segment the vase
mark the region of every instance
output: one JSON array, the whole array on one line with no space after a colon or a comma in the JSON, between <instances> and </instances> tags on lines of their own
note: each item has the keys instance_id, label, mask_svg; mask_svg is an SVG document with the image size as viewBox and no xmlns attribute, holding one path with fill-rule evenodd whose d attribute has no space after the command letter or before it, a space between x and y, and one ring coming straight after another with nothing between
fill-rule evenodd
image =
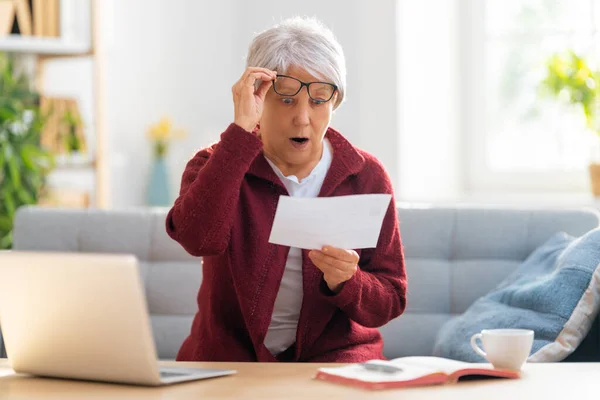
<instances>
[{"instance_id":1,"label":"vase","mask_svg":"<svg viewBox=\"0 0 600 400\"><path fill-rule=\"evenodd\" d=\"M164 157L156 157L154 159L149 179L147 190L147 205L152 206L169 206L171 202L170 199L168 172L166 161Z\"/></svg>"}]
</instances>

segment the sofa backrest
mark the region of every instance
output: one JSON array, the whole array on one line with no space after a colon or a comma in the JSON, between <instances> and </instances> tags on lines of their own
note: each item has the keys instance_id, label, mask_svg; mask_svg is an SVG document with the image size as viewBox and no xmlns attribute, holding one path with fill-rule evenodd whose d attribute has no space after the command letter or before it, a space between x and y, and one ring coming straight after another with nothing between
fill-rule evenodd
<instances>
[{"instance_id":1,"label":"sofa backrest","mask_svg":"<svg viewBox=\"0 0 600 400\"><path fill-rule=\"evenodd\" d=\"M390 358L407 355L426 355L431 353L435 337L441 325L454 315L461 313L476 299L487 292L515 268L534 249L557 231L563 231L578 236L600 224L600 213L590 210L507 209L486 207L424 208L400 206L398 210L401 234L405 251L408 280L408 304L406 313L381 328L385 344L385 355ZM165 231L166 208L146 208L122 210L88 210L56 209L27 206L19 209L15 218L14 250L131 253L139 258L158 355L162 359L173 359L190 328L193 316L197 310L196 298L202 277L201 260L189 255L175 242L168 237Z\"/></svg>"},{"instance_id":2,"label":"sofa backrest","mask_svg":"<svg viewBox=\"0 0 600 400\"><path fill-rule=\"evenodd\" d=\"M594 209L574 209L508 208L485 206L441 207L414 207L404 206L398 210L401 235L405 247L406 265L408 280L407 308L405 313L380 329L384 338L384 353L389 358L413 355L428 355L432 353L436 336L441 326L451 318L464 312L475 300L489 292L519 265L533 250L560 230L575 236L580 235L600 225L600 214Z\"/></svg>"},{"instance_id":3,"label":"sofa backrest","mask_svg":"<svg viewBox=\"0 0 600 400\"><path fill-rule=\"evenodd\" d=\"M133 253L139 260L141 276L144 282L147 300L158 356L162 359L174 359L181 344L189 332L192 319L197 310L196 299L202 277L201 260L191 256L176 243L167 236L165 229L165 219L167 210L160 208L121 210L109 210L91 209L83 210L33 207L20 207L15 218L14 231L14 250L23 250L83 252L118 253Z\"/></svg>"}]
</instances>

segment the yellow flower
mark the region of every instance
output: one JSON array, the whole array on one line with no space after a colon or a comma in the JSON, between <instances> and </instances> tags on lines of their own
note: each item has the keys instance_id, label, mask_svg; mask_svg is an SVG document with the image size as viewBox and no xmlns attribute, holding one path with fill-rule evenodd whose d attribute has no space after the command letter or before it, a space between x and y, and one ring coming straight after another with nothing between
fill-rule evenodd
<instances>
[{"instance_id":1,"label":"yellow flower","mask_svg":"<svg viewBox=\"0 0 600 400\"><path fill-rule=\"evenodd\" d=\"M168 146L168 142L172 140L185 138L186 132L182 129L174 129L171 119L167 117L163 117L157 122L149 127L147 134L150 139L154 142L154 154L160 156L165 156Z\"/></svg>"},{"instance_id":2,"label":"yellow flower","mask_svg":"<svg viewBox=\"0 0 600 400\"><path fill-rule=\"evenodd\" d=\"M174 139L180 139L185 137L185 131L181 129L174 129L171 119L167 117L163 117L156 123L150 126L148 133L149 138L154 141L168 141Z\"/></svg>"}]
</instances>

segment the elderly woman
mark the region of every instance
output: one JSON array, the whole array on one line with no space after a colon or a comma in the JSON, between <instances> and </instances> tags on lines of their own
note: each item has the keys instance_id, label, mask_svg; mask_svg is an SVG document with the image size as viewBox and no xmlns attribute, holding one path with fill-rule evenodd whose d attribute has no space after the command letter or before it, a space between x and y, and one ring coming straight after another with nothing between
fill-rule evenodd
<instances>
[{"instance_id":1,"label":"elderly woman","mask_svg":"<svg viewBox=\"0 0 600 400\"><path fill-rule=\"evenodd\" d=\"M285 361L356 362L383 357L381 336L377 328L401 314L405 310L407 286L402 247L394 201L389 205L376 248L364 249L343 249L327 246L321 249L301 249L271 244L268 240L280 196L319 197L375 193L393 194L389 178L381 163L373 156L355 147L329 125L333 112L343 101L346 86L344 53L330 31L314 20L296 18L284 22L258 35L250 45L246 70L233 86L234 120L221 135L219 142L198 152L188 163L183 174L180 193L167 217L166 226L168 234L193 256L203 256L203 280L197 297L198 309L192 327L177 356L179 361Z\"/></svg>"}]
</instances>

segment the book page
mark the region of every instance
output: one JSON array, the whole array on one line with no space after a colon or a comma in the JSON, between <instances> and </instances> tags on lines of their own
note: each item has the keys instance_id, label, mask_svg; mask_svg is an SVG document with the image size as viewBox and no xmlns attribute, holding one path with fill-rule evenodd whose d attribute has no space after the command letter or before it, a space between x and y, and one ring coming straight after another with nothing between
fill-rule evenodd
<instances>
[{"instance_id":1,"label":"book page","mask_svg":"<svg viewBox=\"0 0 600 400\"><path fill-rule=\"evenodd\" d=\"M484 370L493 368L492 364L480 363L471 363L438 357L430 356L413 356L411 357L404 357L391 360L394 365L408 365L428 368L450 375L457 371L465 369L479 369Z\"/></svg>"},{"instance_id":2,"label":"book page","mask_svg":"<svg viewBox=\"0 0 600 400\"><path fill-rule=\"evenodd\" d=\"M421 378L438 372L428 367L416 364L411 364L393 363L404 369L398 372L390 373L368 370L360 364L355 364L341 367L321 368L318 370L329 374L339 376L344 378L376 383L399 382L409 381Z\"/></svg>"}]
</instances>

